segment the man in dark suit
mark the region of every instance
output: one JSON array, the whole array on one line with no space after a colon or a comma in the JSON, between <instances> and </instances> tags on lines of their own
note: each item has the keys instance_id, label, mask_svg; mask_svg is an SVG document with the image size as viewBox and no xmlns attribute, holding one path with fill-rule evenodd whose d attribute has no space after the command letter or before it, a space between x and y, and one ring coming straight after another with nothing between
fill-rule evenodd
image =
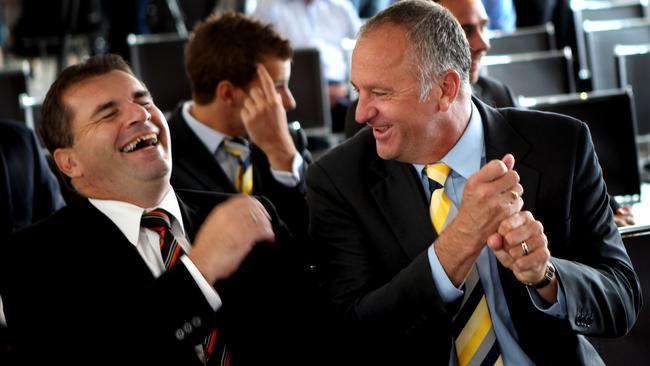
<instances>
[{"instance_id":1,"label":"man in dark suit","mask_svg":"<svg viewBox=\"0 0 650 366\"><path fill-rule=\"evenodd\" d=\"M50 169L33 132L23 124L11 121L0 121L0 203L0 238L4 241L11 232L45 218L65 204L56 178Z\"/></svg>"},{"instance_id":2,"label":"man in dark suit","mask_svg":"<svg viewBox=\"0 0 650 366\"><path fill-rule=\"evenodd\" d=\"M65 205L57 180L50 169L33 132L23 124L11 121L0 121L0 243L5 242L10 234L14 231L45 218ZM9 351L9 341L2 312L2 302L0 298L0 363L7 362L6 358Z\"/></svg>"},{"instance_id":3,"label":"man in dark suit","mask_svg":"<svg viewBox=\"0 0 650 366\"><path fill-rule=\"evenodd\" d=\"M229 12L221 16L211 16L196 28L186 48L186 66L192 87L193 100L183 103L170 118L170 129L174 161L171 180L174 187L236 193L239 167L238 158L229 154L227 140L238 137L248 146L252 163L252 194L266 196L274 203L281 217L298 237L306 231L307 217L304 193L304 171L310 156L304 145L299 152L290 134L285 111L295 107L295 102L288 87L291 65L292 49L288 41L280 37L272 28L242 14Z\"/></svg>"},{"instance_id":4,"label":"man in dark suit","mask_svg":"<svg viewBox=\"0 0 650 366\"><path fill-rule=\"evenodd\" d=\"M311 234L321 253L325 283L348 339L349 348L357 354L349 361L369 364L452 365L491 360L493 364L603 364L585 336L622 336L633 326L641 304L639 283L609 210L607 193L586 125L566 116L513 109L493 109L470 95L470 78L471 52L463 31L448 11L429 1L402 1L379 13L362 28L352 58L351 78L360 95L355 119L370 126L310 166L307 179ZM469 326L479 330L465 332ZM444 174L436 169L447 167Z\"/></svg>"},{"instance_id":5,"label":"man in dark suit","mask_svg":"<svg viewBox=\"0 0 650 366\"><path fill-rule=\"evenodd\" d=\"M268 201L247 196L174 190L169 183L171 171L170 141L167 123L143 84L134 77L127 64L117 55L101 55L65 69L50 88L43 105L42 135L59 169L69 177L74 187L86 200L63 208L46 220L14 234L2 247L0 259L0 294L4 300L7 323L14 336L12 351L19 364L123 364L200 365L207 357L209 364L259 365L277 359L293 361L283 342L292 342L286 335L291 326L285 316L293 310L291 292L278 285L291 279L282 275L289 269L283 259L293 250L286 247L289 236ZM209 334L213 338L209 349L201 346ZM150 229L146 221L157 218L158 222Z\"/></svg>"}]
</instances>

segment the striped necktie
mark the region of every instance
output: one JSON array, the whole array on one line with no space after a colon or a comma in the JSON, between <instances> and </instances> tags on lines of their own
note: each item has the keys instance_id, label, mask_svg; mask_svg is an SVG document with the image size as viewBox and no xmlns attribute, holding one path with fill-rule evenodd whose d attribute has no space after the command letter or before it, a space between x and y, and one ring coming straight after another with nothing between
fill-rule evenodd
<instances>
[{"instance_id":1,"label":"striped necktie","mask_svg":"<svg viewBox=\"0 0 650 366\"><path fill-rule=\"evenodd\" d=\"M237 138L225 138L223 141L223 147L225 152L236 158L239 164L235 177L234 185L239 192L249 195L252 194L253 188L253 174L251 157L249 144L245 139Z\"/></svg>"},{"instance_id":2,"label":"striped necktie","mask_svg":"<svg viewBox=\"0 0 650 366\"><path fill-rule=\"evenodd\" d=\"M160 250L164 265L166 270L175 265L178 260L185 252L173 235L171 229L171 214L164 209L159 208L144 213L141 219L141 226L151 230L159 234L159 241ZM225 342L217 342L217 329L215 326L203 342L203 350L206 361L213 357L220 357L217 364L220 365L230 365L230 355L225 346Z\"/></svg>"},{"instance_id":3,"label":"striped necktie","mask_svg":"<svg viewBox=\"0 0 650 366\"><path fill-rule=\"evenodd\" d=\"M474 264L465 282L465 289L464 294L459 312L454 317L452 326L459 366L474 365L502 365L503 363L498 343L494 331L486 299L476 266ZM452 170L445 164L440 163L425 166L425 172L428 178L431 193L430 208L430 217L436 231L439 235L457 214L457 209L444 191L444 183Z\"/></svg>"}]
</instances>

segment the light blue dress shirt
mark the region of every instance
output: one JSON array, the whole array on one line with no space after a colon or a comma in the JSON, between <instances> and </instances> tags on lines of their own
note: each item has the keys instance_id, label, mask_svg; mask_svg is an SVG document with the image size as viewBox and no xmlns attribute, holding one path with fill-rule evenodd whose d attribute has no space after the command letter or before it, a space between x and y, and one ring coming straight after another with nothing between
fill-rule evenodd
<instances>
[{"instance_id":1,"label":"light blue dress shirt","mask_svg":"<svg viewBox=\"0 0 650 366\"><path fill-rule=\"evenodd\" d=\"M232 183L235 181L235 175L238 169L239 163L232 155L226 153L223 149L219 149L223 141L227 137L233 137L224 134L209 127L192 116L190 112L193 101L186 101L182 107L182 114L189 127L193 131L206 147L211 152ZM275 170L271 168L271 172L276 181L286 187L294 187L300 184L302 167L304 163L304 160L299 152L296 152L292 164L292 171L288 172Z\"/></svg>"},{"instance_id":2,"label":"light blue dress shirt","mask_svg":"<svg viewBox=\"0 0 650 366\"><path fill-rule=\"evenodd\" d=\"M513 4L513 0L482 0L487 14L489 18L489 29L494 30L498 30L510 32L516 30L516 12Z\"/></svg>"},{"instance_id":3,"label":"light blue dress shirt","mask_svg":"<svg viewBox=\"0 0 650 366\"><path fill-rule=\"evenodd\" d=\"M505 365L535 365L519 346L517 333L511 318L500 281L496 257L486 244L476 261L477 268L485 293L496 336L500 346L503 361ZM482 121L476 106L472 102L472 111L469 123L464 133L454 147L440 160L452 169L443 189L457 208L460 206L465 184L468 178L479 170L486 162L484 136ZM434 282L444 302L450 303L462 297L463 291L452 284L439 261L432 244L427 251L428 257L433 275ZM566 304L562 287L558 285L558 302L548 306L535 290L529 288L529 293L531 300L538 310L561 319L566 319ZM425 192L429 192L429 183L426 174L421 174ZM424 165L413 164L417 172L422 173ZM457 366L457 358L450 355L450 365ZM452 344L452 355L456 354Z\"/></svg>"}]
</instances>

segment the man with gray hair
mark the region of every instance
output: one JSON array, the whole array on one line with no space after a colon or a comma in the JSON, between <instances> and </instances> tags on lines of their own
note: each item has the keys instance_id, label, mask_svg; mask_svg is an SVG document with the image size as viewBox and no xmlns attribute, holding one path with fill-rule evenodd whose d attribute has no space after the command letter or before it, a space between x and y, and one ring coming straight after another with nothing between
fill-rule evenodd
<instances>
[{"instance_id":1,"label":"man with gray hair","mask_svg":"<svg viewBox=\"0 0 650 366\"><path fill-rule=\"evenodd\" d=\"M641 304L639 283L608 208L608 196L586 124L562 115L512 109L493 109L470 95L470 50L462 28L448 10L430 1L413 0L396 3L369 20L360 32L352 58L351 81L360 94L355 120L370 126L310 166L307 178L311 234L320 252L325 283L354 356L345 359L366 364L467 365L603 364L585 336L622 336L633 326Z\"/></svg>"}]
</instances>

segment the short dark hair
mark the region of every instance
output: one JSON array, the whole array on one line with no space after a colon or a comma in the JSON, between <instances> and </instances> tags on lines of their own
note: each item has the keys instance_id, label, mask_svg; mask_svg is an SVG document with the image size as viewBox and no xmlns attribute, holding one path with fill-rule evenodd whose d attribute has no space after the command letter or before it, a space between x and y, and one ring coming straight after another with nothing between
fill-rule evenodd
<instances>
[{"instance_id":1,"label":"short dark hair","mask_svg":"<svg viewBox=\"0 0 650 366\"><path fill-rule=\"evenodd\" d=\"M391 23L404 28L410 42L412 63L418 80L420 98L424 98L431 89L435 81L447 70L453 69L459 73L462 81L469 83L469 72L471 64L471 55L469 45L465 33L455 17L447 9L433 1L415 0L405 0L396 3L374 16L361 28L358 38L362 38L384 24Z\"/></svg>"},{"instance_id":2,"label":"short dark hair","mask_svg":"<svg viewBox=\"0 0 650 366\"><path fill-rule=\"evenodd\" d=\"M73 85L93 77L106 74L114 70L122 71L131 75L135 76L130 68L123 58L114 54L104 54L91 57L85 61L65 68L50 87L43 102L39 131L46 147L52 152L59 148L73 146L74 138L71 126L73 112L63 101L63 95Z\"/></svg>"},{"instance_id":3,"label":"short dark hair","mask_svg":"<svg viewBox=\"0 0 650 366\"><path fill-rule=\"evenodd\" d=\"M227 80L239 87L245 88L254 78L256 74L256 64L263 62L267 56L273 56L283 60L288 60L292 58L293 52L290 42L274 31L271 25L266 25L255 19L236 12L227 12L221 15L213 15L197 25L185 49L185 61L187 73L191 84L193 99L197 104L207 104L214 98L215 90L219 82Z\"/></svg>"}]
</instances>

